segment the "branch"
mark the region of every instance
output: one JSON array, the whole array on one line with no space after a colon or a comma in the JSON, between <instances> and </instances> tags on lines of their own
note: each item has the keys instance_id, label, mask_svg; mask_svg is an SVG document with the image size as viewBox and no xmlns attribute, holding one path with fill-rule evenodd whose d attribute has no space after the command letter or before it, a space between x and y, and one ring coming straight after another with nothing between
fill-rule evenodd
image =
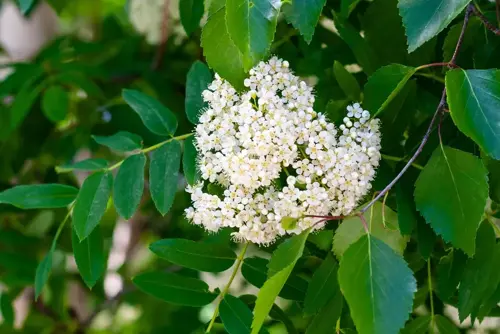
<instances>
[{"instance_id":1,"label":"branch","mask_svg":"<svg viewBox=\"0 0 500 334\"><path fill-rule=\"evenodd\" d=\"M376 196L363 208L359 212L360 216L364 213L390 190L404 174L414 162L422 151L429 138L436 120L442 110L446 105L446 87L443 90L441 99L432 118L427 130L419 146L416 151L396 177ZM462 29L458 40L452 57L448 64L449 67L455 67L456 59L462 45L466 28L470 17L475 7L471 4L466 8Z\"/></svg>"},{"instance_id":2,"label":"branch","mask_svg":"<svg viewBox=\"0 0 500 334\"><path fill-rule=\"evenodd\" d=\"M163 61L167 40L168 42L168 29L169 7L169 0L165 0L163 11L163 14L161 30L161 39L153 62L150 68L154 71L158 70L161 66Z\"/></svg>"},{"instance_id":3,"label":"branch","mask_svg":"<svg viewBox=\"0 0 500 334\"><path fill-rule=\"evenodd\" d=\"M500 29L496 27L491 23L488 20L477 8L475 5L469 5L469 7L471 7L474 14L475 15L479 18L486 27L486 28L492 32L496 35L500 35ZM497 19L498 19L500 15L499 10L499 2L498 0L496 1L497 9Z\"/></svg>"}]
</instances>

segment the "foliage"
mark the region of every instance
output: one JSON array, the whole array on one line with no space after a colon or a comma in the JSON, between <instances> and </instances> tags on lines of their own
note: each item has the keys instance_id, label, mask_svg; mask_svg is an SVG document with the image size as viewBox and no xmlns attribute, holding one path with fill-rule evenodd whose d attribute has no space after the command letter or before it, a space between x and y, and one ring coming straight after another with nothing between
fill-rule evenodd
<instances>
[{"instance_id":1,"label":"foliage","mask_svg":"<svg viewBox=\"0 0 500 334\"><path fill-rule=\"evenodd\" d=\"M0 293L1 333L14 333L20 325L22 333L286 333L459 333L467 330L464 320L469 317L475 325L488 317L499 317L500 296L500 113L500 35L498 7L491 1L449 0L422 1L400 0L179 0L177 16L170 7L159 13L161 41L151 46L129 23L129 0L104 0L98 6L88 0L48 1L69 28L42 48L33 60L6 64L12 70L0 85ZM281 238L275 244L258 246L235 242L227 228L214 235L189 222L183 211L192 204L184 189L201 179L194 130L207 106L202 94L217 73L240 91L251 68L273 55L288 61L294 73L315 86L314 110L338 125L344 121L346 105L357 102L381 120L382 159L370 192L349 216L318 216L325 228ZM25 16L35 15L39 0L16 0L20 10ZM21 325L17 324L17 299L26 299L31 306ZM281 227L287 231L296 227L297 217L283 217ZM217 197L225 189L220 184L211 184L203 190ZM82 37L79 17L93 30L92 39ZM458 308L459 320L450 319L447 308ZM127 229L126 247L116 239ZM109 290L112 280L120 281L119 290ZM285 173L274 182L285 184ZM119 316L132 309L135 316Z\"/></svg>"}]
</instances>

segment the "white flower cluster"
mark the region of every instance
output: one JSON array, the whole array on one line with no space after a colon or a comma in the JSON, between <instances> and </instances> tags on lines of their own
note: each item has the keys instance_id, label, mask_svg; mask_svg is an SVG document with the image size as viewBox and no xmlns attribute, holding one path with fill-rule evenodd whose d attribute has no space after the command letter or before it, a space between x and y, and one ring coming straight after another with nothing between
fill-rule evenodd
<instances>
[{"instance_id":1,"label":"white flower cluster","mask_svg":"<svg viewBox=\"0 0 500 334\"><path fill-rule=\"evenodd\" d=\"M305 217L309 215L347 215L353 211L362 197L369 191L380 159L380 144L379 121L370 118L370 114L357 103L347 108L347 114L338 130L323 114L313 111L314 98L312 88L290 72L288 62L274 57L266 63L262 62L250 71L250 77L243 82L249 90L239 95L232 86L218 76L202 94L209 106L200 117L195 136L199 157L199 168L203 181L187 189L191 194L193 206L185 210L187 218L211 231L216 231L223 227L231 227L239 229L232 235L238 240L244 240L260 244L271 244L277 237L290 233L297 234L310 227L317 230L325 224L316 224L319 218ZM284 226L283 221L291 221L293 226Z\"/></svg>"}]
</instances>

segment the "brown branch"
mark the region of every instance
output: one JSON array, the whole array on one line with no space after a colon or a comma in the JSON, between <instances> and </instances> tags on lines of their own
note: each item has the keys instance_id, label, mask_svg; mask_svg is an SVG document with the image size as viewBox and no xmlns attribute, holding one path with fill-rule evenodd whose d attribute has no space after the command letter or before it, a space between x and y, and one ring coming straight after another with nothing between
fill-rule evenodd
<instances>
[{"instance_id":1,"label":"brown branch","mask_svg":"<svg viewBox=\"0 0 500 334\"><path fill-rule=\"evenodd\" d=\"M165 0L163 11L163 14L161 30L161 39L156 52L151 68L154 71L159 70L161 67L163 61L164 55L166 49L166 45L169 36L168 32L169 4L169 0Z\"/></svg>"},{"instance_id":2,"label":"brown branch","mask_svg":"<svg viewBox=\"0 0 500 334\"><path fill-rule=\"evenodd\" d=\"M476 7L476 6L471 4L469 6L473 12L482 22L485 26L485 27L496 35L500 35L500 29L496 27L491 23L488 20ZM496 1L497 5L497 20L499 16L500 15L498 10L499 2L498 0Z\"/></svg>"},{"instance_id":3,"label":"brown branch","mask_svg":"<svg viewBox=\"0 0 500 334\"><path fill-rule=\"evenodd\" d=\"M422 151L429 138L436 120L442 110L446 105L446 88L443 88L442 96L425 134L419 146L416 151L403 168L393 180L375 197L364 207L359 212L358 216L360 216L364 213L390 190L399 180L414 162ZM475 6L471 4L466 8L462 29L458 40L452 57L449 63L449 67L454 67L457 56L462 46L465 32L469 19L474 10Z\"/></svg>"}]
</instances>

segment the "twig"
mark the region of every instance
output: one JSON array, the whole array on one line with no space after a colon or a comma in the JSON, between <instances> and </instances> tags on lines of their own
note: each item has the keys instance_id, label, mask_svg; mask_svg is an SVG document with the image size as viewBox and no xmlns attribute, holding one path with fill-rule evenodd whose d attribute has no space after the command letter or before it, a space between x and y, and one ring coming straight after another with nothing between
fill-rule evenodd
<instances>
[{"instance_id":1,"label":"twig","mask_svg":"<svg viewBox=\"0 0 500 334\"><path fill-rule=\"evenodd\" d=\"M474 14L475 15L479 18L486 27L486 28L492 32L496 35L500 35L500 29L496 27L491 23L488 20L476 7L476 6L471 4L468 8L470 7ZM500 15L498 9L499 4L499 0L496 1L497 7L497 20L499 16Z\"/></svg>"},{"instance_id":2,"label":"twig","mask_svg":"<svg viewBox=\"0 0 500 334\"><path fill-rule=\"evenodd\" d=\"M369 227L368 229L368 225L364 216L363 217L363 213L358 213L357 215L360 219L362 223L366 233L369 234L370 232Z\"/></svg>"},{"instance_id":3,"label":"twig","mask_svg":"<svg viewBox=\"0 0 500 334\"><path fill-rule=\"evenodd\" d=\"M163 61L167 40L168 42L168 28L169 6L169 0L165 0L163 11L163 14L161 30L161 39L153 62L150 68L154 71L158 70L161 66Z\"/></svg>"},{"instance_id":4,"label":"twig","mask_svg":"<svg viewBox=\"0 0 500 334\"><path fill-rule=\"evenodd\" d=\"M429 138L436 119L446 105L446 87L443 90L441 99L432 118L427 130L419 146L416 151L396 177L371 201L359 211L360 216L364 213L389 191L397 182L409 168L411 166L422 151ZM465 11L465 15L461 32L459 37L452 57L448 64L449 67L454 67L458 53L462 47L465 32L469 19L475 7L470 3Z\"/></svg>"}]
</instances>

